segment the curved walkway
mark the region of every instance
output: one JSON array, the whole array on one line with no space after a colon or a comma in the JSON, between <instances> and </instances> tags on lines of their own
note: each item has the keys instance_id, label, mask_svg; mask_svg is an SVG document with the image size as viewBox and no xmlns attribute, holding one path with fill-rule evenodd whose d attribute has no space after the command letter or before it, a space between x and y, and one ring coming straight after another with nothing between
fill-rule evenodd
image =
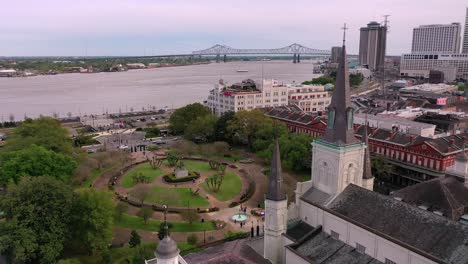
<instances>
[{"instance_id":1,"label":"curved walkway","mask_svg":"<svg viewBox=\"0 0 468 264\"><path fill-rule=\"evenodd\" d=\"M195 189L199 188L199 194L208 199L212 206L220 208L220 210L215 212L203 214L204 221L217 220L221 220L227 223L225 228L218 230L208 231L204 234L202 232L195 232L185 233L175 232L170 235L177 241L182 242L186 242L188 235L196 234L202 243L205 234L206 241L222 239L228 231L240 231L249 232L253 221L254 227L258 224L263 229L263 223L262 219L251 215L250 210L263 203L264 199L264 195L267 189L268 181L267 177L263 174L264 167L258 163L246 164L235 163L237 169L227 167L225 172L231 172L237 174L241 178L242 186L240 193L232 199L228 201L220 201L203 189L200 185L207 178L215 174L215 171L205 173L201 173L200 177L195 183L191 182L172 184L164 182L163 177L157 177L149 186L174 186L174 188L183 187ZM252 197L241 206L247 207L247 212L249 219L243 227L241 228L239 223L235 223L230 220L233 215L240 211L240 205L229 209L229 204L233 201L238 201L242 195L246 192L250 181L255 182L255 191ZM114 244L127 243L131 230L126 228L119 227L115 227ZM107 185L112 175L105 173L95 181L94 187L100 189L107 189ZM129 166L146 161L147 157L141 152L131 153L132 160L125 166ZM137 230L144 241L155 241L157 238L157 229L153 232L149 231ZM132 189L120 187L123 177L119 177L115 190L123 194L127 193ZM178 214L168 213L168 221L181 221L182 217ZM156 220L163 220L163 212L154 212L152 218ZM139 208L130 206L128 213L135 216ZM161 168L167 173L171 173L173 169L162 164ZM150 155L151 151L144 154ZM226 161L231 165L233 162Z\"/></svg>"}]
</instances>

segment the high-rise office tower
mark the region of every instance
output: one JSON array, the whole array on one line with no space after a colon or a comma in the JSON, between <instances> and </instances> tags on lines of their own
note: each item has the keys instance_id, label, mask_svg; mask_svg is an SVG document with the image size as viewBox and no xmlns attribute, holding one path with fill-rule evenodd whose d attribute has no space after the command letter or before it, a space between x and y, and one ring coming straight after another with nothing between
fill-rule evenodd
<instances>
[{"instance_id":1,"label":"high-rise office tower","mask_svg":"<svg viewBox=\"0 0 468 264\"><path fill-rule=\"evenodd\" d=\"M383 71L385 58L386 42L387 27L376 22L370 22L367 26L360 29L359 61L361 65L367 65L370 70L374 72L377 71Z\"/></svg>"},{"instance_id":2,"label":"high-rise office tower","mask_svg":"<svg viewBox=\"0 0 468 264\"><path fill-rule=\"evenodd\" d=\"M461 29L461 25L458 23L452 23L450 24L423 25L413 29L412 54L431 53L445 52L446 53L460 53Z\"/></svg>"},{"instance_id":3,"label":"high-rise office tower","mask_svg":"<svg viewBox=\"0 0 468 264\"><path fill-rule=\"evenodd\" d=\"M467 6L466 11L465 23L464 34L463 45L462 49L462 53L468 53L468 8Z\"/></svg>"},{"instance_id":4,"label":"high-rise office tower","mask_svg":"<svg viewBox=\"0 0 468 264\"><path fill-rule=\"evenodd\" d=\"M333 63L337 63L339 62L339 58L342 51L342 47L332 47L331 52L331 60L329 60Z\"/></svg>"}]
</instances>

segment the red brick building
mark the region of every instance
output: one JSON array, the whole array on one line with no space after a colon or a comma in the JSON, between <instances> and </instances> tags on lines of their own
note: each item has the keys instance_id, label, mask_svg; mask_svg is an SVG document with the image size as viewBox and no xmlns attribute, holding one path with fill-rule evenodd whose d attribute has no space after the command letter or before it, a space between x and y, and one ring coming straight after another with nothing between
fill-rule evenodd
<instances>
[{"instance_id":1,"label":"red brick building","mask_svg":"<svg viewBox=\"0 0 468 264\"><path fill-rule=\"evenodd\" d=\"M369 149L372 155L382 155L386 157L389 162L395 166L395 170L391 175L391 182L398 186L406 186L436 178L445 175L445 171L448 167L453 165L457 154L463 151L463 145L468 143L468 133L464 133L435 139L398 132L394 132L389 130L371 127L368 130ZM294 107L279 107L265 110L265 115L278 120L284 121L290 131L298 133L306 133L314 137L319 137L323 135L326 127L326 117L319 115L312 115L297 111ZM356 138L361 138L364 132L364 125L354 125Z\"/></svg>"}]
</instances>

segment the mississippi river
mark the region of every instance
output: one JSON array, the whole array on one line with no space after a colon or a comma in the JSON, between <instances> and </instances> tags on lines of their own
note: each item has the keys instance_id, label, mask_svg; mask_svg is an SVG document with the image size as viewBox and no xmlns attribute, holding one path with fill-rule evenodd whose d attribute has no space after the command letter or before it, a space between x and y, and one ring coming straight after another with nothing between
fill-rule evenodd
<instances>
[{"instance_id":1,"label":"mississippi river","mask_svg":"<svg viewBox=\"0 0 468 264\"><path fill-rule=\"evenodd\" d=\"M24 116L33 117L55 113L64 118L69 113L76 115L125 112L126 111L169 107L179 107L192 102L201 102L207 99L208 93L221 78L230 84L249 78L260 81L263 73L263 78L273 78L285 83L295 82L299 83L305 80L310 80L313 76L313 64L307 61L297 64L285 61L270 61L258 62L242 62L214 63L202 65L135 70L125 72L84 74L63 74L51 76L39 76L20 78L0 78L0 121L7 121L10 115L14 115L16 120L22 120ZM248 72L237 72L237 70L248 70Z\"/></svg>"}]
</instances>

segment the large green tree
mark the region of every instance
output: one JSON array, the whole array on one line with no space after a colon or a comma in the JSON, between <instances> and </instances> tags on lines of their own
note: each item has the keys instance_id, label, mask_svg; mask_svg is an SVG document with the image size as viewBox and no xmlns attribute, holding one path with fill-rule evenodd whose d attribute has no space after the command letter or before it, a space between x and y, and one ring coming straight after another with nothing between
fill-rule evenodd
<instances>
[{"instance_id":1,"label":"large green tree","mask_svg":"<svg viewBox=\"0 0 468 264\"><path fill-rule=\"evenodd\" d=\"M77 192L78 195L73 207L73 217L72 221L73 227L73 239L78 245L82 245L88 252L93 253L97 250L105 249L112 242L112 229L115 204L112 198L112 194L104 191L100 191L92 189L82 189Z\"/></svg>"},{"instance_id":2,"label":"large green tree","mask_svg":"<svg viewBox=\"0 0 468 264\"><path fill-rule=\"evenodd\" d=\"M207 141L213 141L215 132L215 125L217 120L216 116L212 115L205 115L198 117L194 120L190 122L184 133L185 138L194 141L200 141L198 140Z\"/></svg>"},{"instance_id":3,"label":"large green tree","mask_svg":"<svg viewBox=\"0 0 468 264\"><path fill-rule=\"evenodd\" d=\"M293 133L283 134L279 139L280 149L282 163L285 168L291 169L297 171L302 171L311 168L311 143L313 138L306 134L300 133L299 134ZM258 155L263 158L266 162L270 162L272 156L274 144L273 145L273 141L268 147L258 152Z\"/></svg>"},{"instance_id":4,"label":"large green tree","mask_svg":"<svg viewBox=\"0 0 468 264\"><path fill-rule=\"evenodd\" d=\"M77 166L76 161L69 156L59 153L54 152L43 147L34 145L18 150L5 152L1 159L0 184L6 184L12 181L16 183L19 181L22 176L50 176L62 180L70 179L69 178Z\"/></svg>"},{"instance_id":5,"label":"large green tree","mask_svg":"<svg viewBox=\"0 0 468 264\"><path fill-rule=\"evenodd\" d=\"M231 111L223 114L217 119L214 132L215 140L221 141L225 141L230 142L231 138L228 132L228 125L231 120L234 119L235 113Z\"/></svg>"},{"instance_id":6,"label":"large green tree","mask_svg":"<svg viewBox=\"0 0 468 264\"><path fill-rule=\"evenodd\" d=\"M18 127L13 130L8 139L8 143L5 148L6 151L21 150L27 148L33 144L44 147L45 149L60 153L67 155L72 155L74 151L71 138L69 137L68 132L65 128L61 127L60 123L55 119L48 117L41 117L37 119L27 119Z\"/></svg>"},{"instance_id":7,"label":"large green tree","mask_svg":"<svg viewBox=\"0 0 468 264\"><path fill-rule=\"evenodd\" d=\"M288 135L288 130L286 124L277 120L274 120L270 118L265 118L262 123L258 124L258 129L256 130L254 135L253 150L256 151L260 151L265 149L269 147L273 142L275 138L279 138L284 135Z\"/></svg>"},{"instance_id":8,"label":"large green tree","mask_svg":"<svg viewBox=\"0 0 468 264\"><path fill-rule=\"evenodd\" d=\"M25 263L54 263L57 258L61 255L65 243L69 237L70 220L71 207L73 199L73 193L71 189L63 183L52 178L48 177L23 177L18 185L10 185L6 194L0 200L0 211L4 211L6 220L5 222L0 222L0 251L13 261Z\"/></svg>"},{"instance_id":9,"label":"large green tree","mask_svg":"<svg viewBox=\"0 0 468 264\"><path fill-rule=\"evenodd\" d=\"M199 103L194 103L178 109L172 114L169 120L170 126L171 131L175 134L183 134L191 122L199 117L211 114L210 109L207 107Z\"/></svg>"},{"instance_id":10,"label":"large green tree","mask_svg":"<svg viewBox=\"0 0 468 264\"><path fill-rule=\"evenodd\" d=\"M356 86L361 84L364 79L364 78L363 74L359 73L355 73L357 74L350 74L349 77L350 85L352 86Z\"/></svg>"},{"instance_id":11,"label":"large green tree","mask_svg":"<svg viewBox=\"0 0 468 264\"><path fill-rule=\"evenodd\" d=\"M227 129L233 140L235 142L243 144L247 144L249 148L252 148L253 146L256 131L258 130L262 123L266 122L267 116L266 118L261 111L256 109L251 111L240 111L236 113L234 117L229 123Z\"/></svg>"}]
</instances>

